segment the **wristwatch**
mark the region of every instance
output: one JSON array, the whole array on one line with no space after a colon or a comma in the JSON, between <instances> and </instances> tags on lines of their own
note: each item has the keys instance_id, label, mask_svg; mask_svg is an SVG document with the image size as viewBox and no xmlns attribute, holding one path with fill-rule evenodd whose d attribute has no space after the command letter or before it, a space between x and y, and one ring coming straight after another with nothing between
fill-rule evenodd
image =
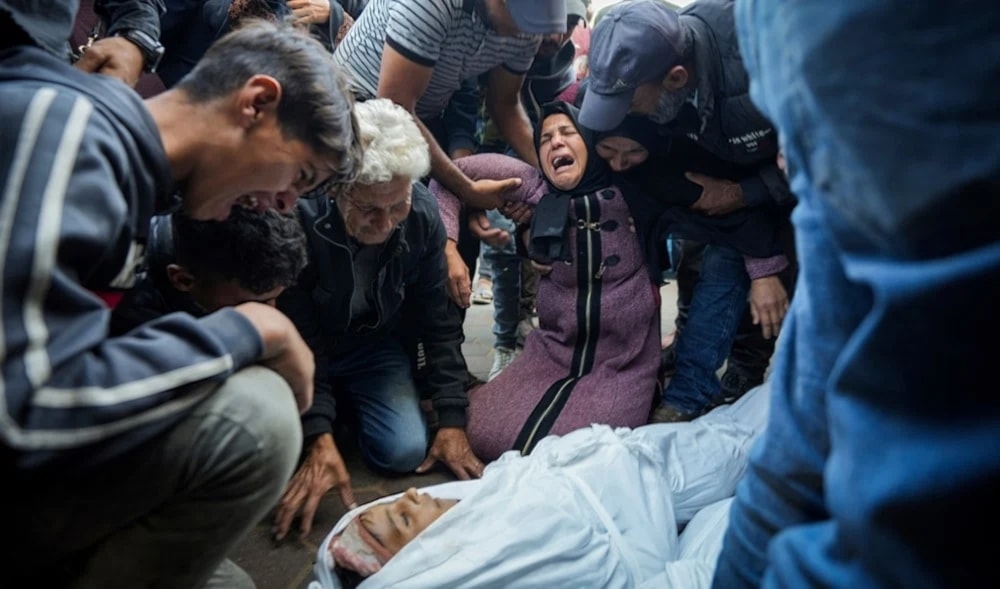
<instances>
[{"instance_id":1,"label":"wristwatch","mask_svg":"<svg viewBox=\"0 0 1000 589\"><path fill-rule=\"evenodd\" d=\"M163 46L158 39L139 29L126 29L115 32L115 36L119 36L128 40L137 46L142 54L145 62L144 71L154 73L159 65L165 51Z\"/></svg>"}]
</instances>

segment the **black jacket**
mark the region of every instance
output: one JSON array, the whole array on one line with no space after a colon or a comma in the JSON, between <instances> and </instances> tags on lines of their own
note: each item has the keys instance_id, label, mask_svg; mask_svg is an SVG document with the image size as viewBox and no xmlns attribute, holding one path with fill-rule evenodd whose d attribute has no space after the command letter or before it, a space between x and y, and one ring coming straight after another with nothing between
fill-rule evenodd
<instances>
[{"instance_id":1,"label":"black jacket","mask_svg":"<svg viewBox=\"0 0 1000 589\"><path fill-rule=\"evenodd\" d=\"M434 198L423 184L414 183L411 212L382 247L376 279L367 287L375 289L375 320L370 324L350 325L351 301L354 285L352 255L343 221L334 202L327 199L300 201L299 210L309 244L310 262L294 285L278 298L278 306L293 320L313 351L317 365L313 406L303 417L304 435L308 438L332 431L336 405L326 368L328 359L384 338L399 338L408 344L415 338L423 343L427 365L426 385L441 427L460 427L465 425L465 412L468 402L465 390L466 364L460 348L464 339L461 315L447 295L447 268L444 256L445 233Z\"/></svg>"},{"instance_id":2,"label":"black jacket","mask_svg":"<svg viewBox=\"0 0 1000 589\"><path fill-rule=\"evenodd\" d=\"M752 169L752 174L740 181L747 204L751 206L769 201L782 204L794 201L787 180L777 167L778 139L774 126L756 109L749 96L749 80L738 46L733 13L733 0L698 0L679 11L681 22L691 33L694 44L694 70L697 77L696 117L680 117L666 127L671 133L687 135L708 151L725 161Z\"/></svg>"}]
</instances>

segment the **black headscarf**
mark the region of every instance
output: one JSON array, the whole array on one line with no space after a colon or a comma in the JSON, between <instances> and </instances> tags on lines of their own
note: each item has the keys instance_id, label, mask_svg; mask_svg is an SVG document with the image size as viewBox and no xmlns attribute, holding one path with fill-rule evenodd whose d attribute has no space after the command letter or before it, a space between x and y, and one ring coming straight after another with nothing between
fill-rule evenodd
<instances>
[{"instance_id":1,"label":"black headscarf","mask_svg":"<svg viewBox=\"0 0 1000 589\"><path fill-rule=\"evenodd\" d=\"M540 262L547 263L554 261L571 259L566 237L567 236L569 204L572 198L594 193L611 185L611 173L607 163L596 154L593 132L581 126L577 120L578 114L576 107L564 102L553 102L543 106L541 117L535 128L534 139L535 148L541 164L540 146L541 130L544 122L548 117L559 114L565 114L577 129L587 149L587 160L583 174L576 186L565 190L556 187L548 176L542 171L550 191L543 196L534 210L531 222L531 240L528 252L532 258Z\"/></svg>"}]
</instances>

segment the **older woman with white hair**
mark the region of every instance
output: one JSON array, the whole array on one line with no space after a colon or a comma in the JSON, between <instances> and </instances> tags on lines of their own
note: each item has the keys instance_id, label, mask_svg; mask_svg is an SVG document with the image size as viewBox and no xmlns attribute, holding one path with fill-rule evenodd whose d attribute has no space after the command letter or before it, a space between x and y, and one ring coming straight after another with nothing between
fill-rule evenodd
<instances>
[{"instance_id":1,"label":"older woman with white hair","mask_svg":"<svg viewBox=\"0 0 1000 589\"><path fill-rule=\"evenodd\" d=\"M441 460L461 479L481 476L483 465L470 449L465 432L467 398L465 389L466 366L460 347L463 336L460 313L446 295L445 233L434 198L419 180L430 171L428 147L410 113L385 98L355 104L355 113L365 153L357 180L332 197L305 202L298 208L308 237L310 262L297 283L279 301L279 305L293 320L312 348L316 359L315 399L312 408L303 415L304 456L278 507L275 526L277 538L285 537L296 515L301 514L301 534L308 534L319 498L335 487L346 507L354 504L349 475L332 436L339 401L354 406L362 458L375 470L392 473L423 472ZM411 368L415 340L422 343L428 367L424 393L431 398L436 422L428 429Z\"/></svg>"}]
</instances>

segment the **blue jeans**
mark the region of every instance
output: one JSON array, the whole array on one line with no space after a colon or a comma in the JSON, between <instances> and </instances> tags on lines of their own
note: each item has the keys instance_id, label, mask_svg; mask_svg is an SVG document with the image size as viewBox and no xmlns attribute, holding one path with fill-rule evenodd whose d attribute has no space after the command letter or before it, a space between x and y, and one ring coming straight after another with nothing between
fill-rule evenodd
<instances>
[{"instance_id":1,"label":"blue jeans","mask_svg":"<svg viewBox=\"0 0 1000 589\"><path fill-rule=\"evenodd\" d=\"M491 226L508 231L512 238L507 244L498 248L482 242L481 254L483 261L491 271L493 290L494 320L493 333L495 337L494 347L502 347L514 349L517 343L517 329L520 316L521 281L521 258L517 255L514 242L516 229L516 224L495 209L487 211L487 216Z\"/></svg>"},{"instance_id":2,"label":"blue jeans","mask_svg":"<svg viewBox=\"0 0 1000 589\"><path fill-rule=\"evenodd\" d=\"M378 470L399 473L412 472L424 459L427 453L428 433L419 402L419 396L412 373L410 360L399 341L393 338L386 338L378 342L363 346L350 353L337 356L328 363L329 376L334 385L347 394L357 409L359 424L359 443L362 455L368 464Z\"/></svg>"},{"instance_id":3,"label":"blue jeans","mask_svg":"<svg viewBox=\"0 0 1000 589\"><path fill-rule=\"evenodd\" d=\"M771 378L772 400L768 428L753 450L748 470L738 489L714 582L714 587L930 587L975 586L995 576L995 534L1000 515L1000 403L995 382L996 346L983 343L1000 331L1000 224L996 210L1000 171L1000 38L1000 17L989 0L962 2L944 11L925 3L881 0L745 0L736 4L741 50L752 78L752 98L778 127L799 204L794 214L800 265L796 294L782 330Z\"/></svg>"},{"instance_id":4,"label":"blue jeans","mask_svg":"<svg viewBox=\"0 0 1000 589\"><path fill-rule=\"evenodd\" d=\"M710 245L704 249L700 277L694 288L684 329L678 333L676 347L676 372L663 391L662 400L684 413L695 414L703 412L720 394L721 386L717 373L729 353L735 333L747 304L749 281L743 256L732 248Z\"/></svg>"}]
</instances>

